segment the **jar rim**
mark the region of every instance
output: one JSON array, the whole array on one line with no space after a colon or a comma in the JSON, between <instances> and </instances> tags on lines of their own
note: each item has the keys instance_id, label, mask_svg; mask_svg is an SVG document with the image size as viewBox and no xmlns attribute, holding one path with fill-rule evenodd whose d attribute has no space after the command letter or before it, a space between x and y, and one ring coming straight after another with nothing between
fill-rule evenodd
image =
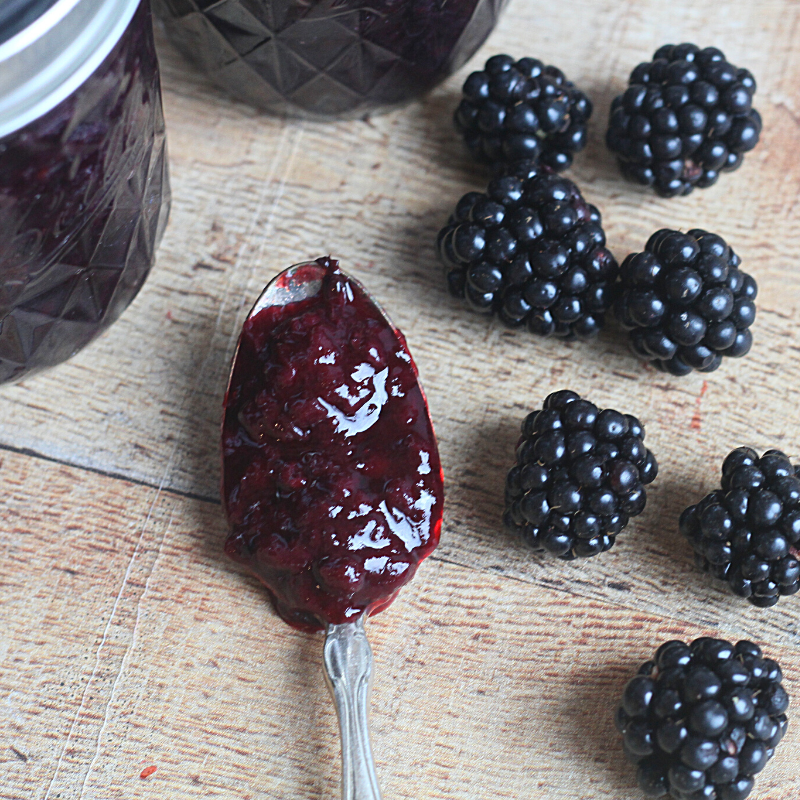
<instances>
[{"instance_id":1,"label":"jar rim","mask_svg":"<svg viewBox=\"0 0 800 800\"><path fill-rule=\"evenodd\" d=\"M49 111L69 96L94 73L122 36L140 3L147 0L56 0L52 5L0 45L0 138L20 129Z\"/></svg>"},{"instance_id":2,"label":"jar rim","mask_svg":"<svg viewBox=\"0 0 800 800\"><path fill-rule=\"evenodd\" d=\"M55 4L58 0L4 0L0 5L0 44L10 39L22 30L31 24Z\"/></svg>"}]
</instances>

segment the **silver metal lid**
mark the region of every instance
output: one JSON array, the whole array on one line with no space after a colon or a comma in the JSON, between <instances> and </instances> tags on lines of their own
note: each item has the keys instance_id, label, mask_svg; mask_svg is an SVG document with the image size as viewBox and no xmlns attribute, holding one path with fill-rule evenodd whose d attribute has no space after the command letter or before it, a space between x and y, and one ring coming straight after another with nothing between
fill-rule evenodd
<instances>
[{"instance_id":1,"label":"silver metal lid","mask_svg":"<svg viewBox=\"0 0 800 800\"><path fill-rule=\"evenodd\" d=\"M56 0L53 4L16 34L0 44L0 138L40 117L74 92L100 65L123 34L141 0Z\"/></svg>"},{"instance_id":2,"label":"silver metal lid","mask_svg":"<svg viewBox=\"0 0 800 800\"><path fill-rule=\"evenodd\" d=\"M55 3L58 0L0 0L0 44L6 41L29 25Z\"/></svg>"}]
</instances>

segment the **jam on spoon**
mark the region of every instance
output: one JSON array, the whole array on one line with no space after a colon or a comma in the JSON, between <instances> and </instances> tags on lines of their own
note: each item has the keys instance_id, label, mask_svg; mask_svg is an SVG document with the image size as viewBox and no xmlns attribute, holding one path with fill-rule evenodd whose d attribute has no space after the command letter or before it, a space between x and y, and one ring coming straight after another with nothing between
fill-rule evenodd
<instances>
[{"instance_id":1,"label":"jam on spoon","mask_svg":"<svg viewBox=\"0 0 800 800\"><path fill-rule=\"evenodd\" d=\"M443 501L443 479L433 430L415 367L403 339L362 287L341 272L335 259L323 258L284 270L266 287L244 324L225 399L223 430L223 499L232 529L225 550L265 582L279 614L289 623L306 631L327 628L323 654L326 679L337 709L342 743L342 800L381 800L369 738L367 715L373 661L363 624L367 615L385 608L439 541Z\"/></svg>"},{"instance_id":2,"label":"jam on spoon","mask_svg":"<svg viewBox=\"0 0 800 800\"><path fill-rule=\"evenodd\" d=\"M386 608L439 541L443 504L443 480L435 437L417 372L401 332L394 328L362 287L339 270L337 260L321 258L280 273L245 322L226 395L223 428L223 498L231 529L224 551L265 582L280 617L298 629L313 631L354 621ZM299 301L292 299L292 285L304 285Z\"/></svg>"}]
</instances>

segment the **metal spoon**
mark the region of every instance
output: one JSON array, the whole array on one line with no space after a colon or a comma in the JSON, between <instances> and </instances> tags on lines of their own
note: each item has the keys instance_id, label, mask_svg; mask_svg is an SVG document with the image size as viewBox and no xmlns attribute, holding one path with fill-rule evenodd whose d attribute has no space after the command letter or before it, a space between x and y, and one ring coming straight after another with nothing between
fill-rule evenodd
<instances>
[{"instance_id":1,"label":"metal spoon","mask_svg":"<svg viewBox=\"0 0 800 800\"><path fill-rule=\"evenodd\" d=\"M364 615L354 622L328 626L323 652L326 681L336 706L340 729L342 752L342 800L380 800L381 797L370 744L368 724L369 695L372 681L373 657L364 628Z\"/></svg>"},{"instance_id":2,"label":"metal spoon","mask_svg":"<svg viewBox=\"0 0 800 800\"><path fill-rule=\"evenodd\" d=\"M354 621L343 624L327 626L323 655L326 682L335 703L340 727L342 756L342 800L381 800L380 792L369 738L368 719L369 696L372 678L373 658L364 628L365 614ZM248 315L248 319L270 306L281 306L315 296L320 291L326 269L313 261L291 266L277 275L265 288Z\"/></svg>"}]
</instances>

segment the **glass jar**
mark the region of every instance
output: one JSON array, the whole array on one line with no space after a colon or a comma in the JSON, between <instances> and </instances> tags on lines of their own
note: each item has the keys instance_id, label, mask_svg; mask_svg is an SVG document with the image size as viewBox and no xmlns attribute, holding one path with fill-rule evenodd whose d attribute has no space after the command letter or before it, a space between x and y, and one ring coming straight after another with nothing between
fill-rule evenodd
<instances>
[{"instance_id":1,"label":"glass jar","mask_svg":"<svg viewBox=\"0 0 800 800\"><path fill-rule=\"evenodd\" d=\"M421 96L463 65L489 35L506 0L156 0L156 13L163 18L168 35L182 53L231 94L266 111L315 118L350 117L391 108Z\"/></svg>"},{"instance_id":2,"label":"glass jar","mask_svg":"<svg viewBox=\"0 0 800 800\"><path fill-rule=\"evenodd\" d=\"M10 0L0 11L0 382L15 380L69 358L115 320L130 303L146 279L167 220L170 200L158 65L154 45L149 0Z\"/></svg>"}]
</instances>

